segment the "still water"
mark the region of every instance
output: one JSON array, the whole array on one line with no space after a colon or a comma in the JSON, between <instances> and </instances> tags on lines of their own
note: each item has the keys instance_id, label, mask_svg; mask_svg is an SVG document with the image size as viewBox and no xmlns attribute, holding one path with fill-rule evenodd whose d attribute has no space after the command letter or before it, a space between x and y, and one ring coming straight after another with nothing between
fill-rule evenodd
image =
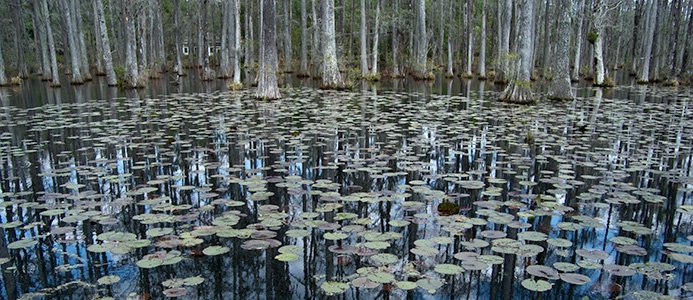
<instances>
[{"instance_id":1,"label":"still water","mask_svg":"<svg viewBox=\"0 0 693 300\"><path fill-rule=\"evenodd\" d=\"M348 93L313 89L313 82L284 77L282 100L254 101L251 90L227 92L224 81L201 83L192 75L174 84L165 77L136 92L106 87L100 78L90 84L53 89L31 78L18 88L2 90L0 157L2 298L89 299L334 299L601 299L625 295L628 299L691 298L692 258L691 154L693 122L688 106L691 90L633 86L625 76L617 88L602 91L579 84L575 101L557 103L543 100L531 108L495 102L501 88L481 81L438 79L434 82L392 81L360 85Z\"/></svg>"}]
</instances>

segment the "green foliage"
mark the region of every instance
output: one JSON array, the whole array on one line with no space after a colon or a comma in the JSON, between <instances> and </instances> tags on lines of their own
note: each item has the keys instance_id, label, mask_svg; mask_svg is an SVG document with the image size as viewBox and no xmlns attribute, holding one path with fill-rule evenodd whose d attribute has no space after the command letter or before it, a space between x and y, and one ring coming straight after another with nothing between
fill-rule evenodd
<instances>
[{"instance_id":1,"label":"green foliage","mask_svg":"<svg viewBox=\"0 0 693 300\"><path fill-rule=\"evenodd\" d=\"M590 44L594 44L598 37L599 36L597 32L596 31L592 31L588 33L587 39Z\"/></svg>"}]
</instances>

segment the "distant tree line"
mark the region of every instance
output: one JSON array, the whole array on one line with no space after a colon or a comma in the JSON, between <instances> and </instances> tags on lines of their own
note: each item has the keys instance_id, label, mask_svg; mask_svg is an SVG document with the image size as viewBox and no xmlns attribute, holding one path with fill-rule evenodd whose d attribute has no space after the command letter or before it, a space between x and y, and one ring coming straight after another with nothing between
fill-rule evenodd
<instances>
[{"instance_id":1,"label":"distant tree line","mask_svg":"<svg viewBox=\"0 0 693 300\"><path fill-rule=\"evenodd\" d=\"M384 76L396 77L409 76L423 80L431 79L437 71L447 76L476 77L509 84L503 100L525 102L533 100L529 81L539 79L551 81L550 95L556 98L571 98L570 80L589 79L597 86L611 86L610 73L622 68L643 83L664 81L672 85L691 78L693 39L693 0L286 0L5 0L0 5L0 24L4 29L0 34L0 85L9 85L36 73L53 86L61 86L59 73L69 74L70 83L78 84L91 80L92 75L107 77L108 84L132 88L143 86L167 72L184 75L191 70L198 72L202 81L228 77L233 88L241 87L243 82L259 84L257 96L261 98L281 97L276 83L279 72L319 78L324 88L343 88L354 80L377 80Z\"/></svg>"}]
</instances>

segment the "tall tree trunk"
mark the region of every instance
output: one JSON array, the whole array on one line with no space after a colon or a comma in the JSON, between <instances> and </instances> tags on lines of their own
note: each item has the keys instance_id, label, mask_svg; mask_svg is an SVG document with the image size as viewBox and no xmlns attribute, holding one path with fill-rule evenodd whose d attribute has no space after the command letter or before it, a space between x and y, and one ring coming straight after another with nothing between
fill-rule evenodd
<instances>
[{"instance_id":1,"label":"tall tree trunk","mask_svg":"<svg viewBox=\"0 0 693 300\"><path fill-rule=\"evenodd\" d=\"M691 45L693 42L693 8L689 8L689 13L685 38L684 43L685 44L682 56L682 61L679 75L682 75L689 68L691 59L690 60Z\"/></svg>"},{"instance_id":2,"label":"tall tree trunk","mask_svg":"<svg viewBox=\"0 0 693 300\"><path fill-rule=\"evenodd\" d=\"M607 20L606 11L606 3L603 1L596 1L593 6L593 17L592 24L593 28L590 34L593 41L594 58L593 61L595 73L594 84L596 86L604 86L606 76L604 62L603 45L605 36L605 28Z\"/></svg>"},{"instance_id":3,"label":"tall tree trunk","mask_svg":"<svg viewBox=\"0 0 693 300\"><path fill-rule=\"evenodd\" d=\"M102 59L104 55L101 38L100 29L99 18L98 14L97 1L95 0L92 3L94 27L94 35L96 50L94 63L96 76L105 76L104 64L104 60Z\"/></svg>"},{"instance_id":4,"label":"tall tree trunk","mask_svg":"<svg viewBox=\"0 0 693 300\"><path fill-rule=\"evenodd\" d=\"M81 12L81 6L80 1L75 0L71 0L72 4L71 6L74 12L73 16L74 26L76 36L75 37L77 44L79 52L79 60L81 68L83 78L86 82L92 80L91 71L88 58L87 53L86 45L84 39L82 19Z\"/></svg>"},{"instance_id":5,"label":"tall tree trunk","mask_svg":"<svg viewBox=\"0 0 693 300\"><path fill-rule=\"evenodd\" d=\"M41 2L41 6L42 14L45 18L46 37L48 52L50 60L51 86L54 87L59 87L60 85L59 72L57 64L57 60L54 39L51 21L48 7L47 0L38 0Z\"/></svg>"},{"instance_id":6,"label":"tall tree trunk","mask_svg":"<svg viewBox=\"0 0 693 300\"><path fill-rule=\"evenodd\" d=\"M238 87L242 86L241 85L241 75L240 58L241 54L240 50L241 38L240 13L240 0L232 0L232 14L234 18L234 38L232 50L232 60L234 72L233 73L233 84Z\"/></svg>"},{"instance_id":7,"label":"tall tree trunk","mask_svg":"<svg viewBox=\"0 0 693 300\"><path fill-rule=\"evenodd\" d=\"M293 71L292 43L291 42L291 14L291 0L284 0L283 3L284 12L283 16L284 24L283 32L284 36L284 71L289 73Z\"/></svg>"},{"instance_id":8,"label":"tall tree trunk","mask_svg":"<svg viewBox=\"0 0 693 300\"><path fill-rule=\"evenodd\" d=\"M509 63L510 43L510 35L512 19L512 12L513 4L512 0L500 0L504 1L504 5L501 24L502 24L501 40L499 48L499 59L500 65L497 69L496 75L495 82L500 83L504 83L508 81Z\"/></svg>"},{"instance_id":9,"label":"tall tree trunk","mask_svg":"<svg viewBox=\"0 0 693 300\"><path fill-rule=\"evenodd\" d=\"M641 27L642 9L643 11L644 0L638 0L634 2L635 6L634 10L633 27L632 41L631 56L632 62L631 71L634 75L637 72L639 52L641 46L640 37L642 33Z\"/></svg>"},{"instance_id":10,"label":"tall tree trunk","mask_svg":"<svg viewBox=\"0 0 693 300\"><path fill-rule=\"evenodd\" d=\"M445 60L444 55L445 51L444 49L445 37L444 39L445 33L445 0L439 0L439 31L438 48L436 52L436 58L440 65L442 65L444 60Z\"/></svg>"},{"instance_id":11,"label":"tall tree trunk","mask_svg":"<svg viewBox=\"0 0 693 300\"><path fill-rule=\"evenodd\" d=\"M549 88L548 97L554 99L563 99L568 100L574 97L572 90L571 84L569 63L569 59L571 19L570 15L571 7L571 0L560 0L557 6L558 14L558 29L556 41L556 51L554 60L556 68Z\"/></svg>"},{"instance_id":12,"label":"tall tree trunk","mask_svg":"<svg viewBox=\"0 0 693 300\"><path fill-rule=\"evenodd\" d=\"M2 39L0 39L0 86L4 86L8 85L8 80L5 71L4 61L2 51Z\"/></svg>"},{"instance_id":13,"label":"tall tree trunk","mask_svg":"<svg viewBox=\"0 0 693 300\"><path fill-rule=\"evenodd\" d=\"M39 0L32 0L33 8L33 23L36 30L36 34L38 39L37 44L40 50L41 66L41 70L42 80L46 81L51 80L51 69L48 48L46 32L46 27L45 23L50 21L49 17L44 17L42 13L41 4Z\"/></svg>"},{"instance_id":14,"label":"tall tree trunk","mask_svg":"<svg viewBox=\"0 0 693 300\"><path fill-rule=\"evenodd\" d=\"M578 81L580 77L580 69L581 59L580 61L581 56L581 52L583 37L584 13L585 0L578 0L578 6L577 10L579 15L575 18L578 25L578 29L576 37L576 42L575 40L576 47L573 66L572 79L574 81Z\"/></svg>"},{"instance_id":15,"label":"tall tree trunk","mask_svg":"<svg viewBox=\"0 0 693 300\"><path fill-rule=\"evenodd\" d=\"M338 66L338 62L336 50L335 30L334 9L334 0L323 0L323 5L322 9L323 13L322 23L323 21L322 72L322 80L321 85L323 88L334 89L339 89L344 87L344 83Z\"/></svg>"},{"instance_id":16,"label":"tall tree trunk","mask_svg":"<svg viewBox=\"0 0 693 300\"><path fill-rule=\"evenodd\" d=\"M674 18L673 23L673 37L671 40L670 48L672 52L671 57L670 68L668 76L670 80L674 80L679 73L678 66L678 56L680 28L681 8L681 0L673 0L673 3L670 15Z\"/></svg>"},{"instance_id":17,"label":"tall tree trunk","mask_svg":"<svg viewBox=\"0 0 693 300\"><path fill-rule=\"evenodd\" d=\"M204 37L206 28L203 28L203 22L205 22L202 11L206 8L206 0L201 0L198 2L197 25L197 33L196 31L197 37L197 68L203 68L204 62L204 56L208 56L207 55L208 48L207 50L204 44Z\"/></svg>"},{"instance_id":18,"label":"tall tree trunk","mask_svg":"<svg viewBox=\"0 0 693 300\"><path fill-rule=\"evenodd\" d=\"M486 62L486 46L487 34L486 30L487 24L487 0L482 0L482 13L481 30L480 43L479 68L479 72L478 72L480 80L485 80L487 75L486 74L486 70L485 66Z\"/></svg>"},{"instance_id":19,"label":"tall tree trunk","mask_svg":"<svg viewBox=\"0 0 693 300\"><path fill-rule=\"evenodd\" d=\"M393 0L392 28L392 77L400 77L401 75L399 67L398 54L399 50L398 29L398 20L399 0Z\"/></svg>"},{"instance_id":20,"label":"tall tree trunk","mask_svg":"<svg viewBox=\"0 0 693 300\"><path fill-rule=\"evenodd\" d=\"M426 20L425 0L416 0L415 4L416 14L416 51L415 64L413 70L413 75L415 79L430 79L427 67L427 56L428 50Z\"/></svg>"},{"instance_id":21,"label":"tall tree trunk","mask_svg":"<svg viewBox=\"0 0 693 300\"><path fill-rule=\"evenodd\" d=\"M25 45L25 40L26 32L24 20L23 0L14 0L14 5L12 13L11 11L12 22L15 26L14 35L14 41L16 53L16 66L19 77L24 78L28 78L29 75L26 64L26 60L23 54L26 52Z\"/></svg>"},{"instance_id":22,"label":"tall tree trunk","mask_svg":"<svg viewBox=\"0 0 693 300\"><path fill-rule=\"evenodd\" d=\"M135 21L136 16L133 12L133 7L132 0L123 0L122 4L123 6L123 10L126 26L126 42L125 49L126 47L125 62L125 71L124 86L130 88L137 88L139 85L139 74L138 70L136 46Z\"/></svg>"},{"instance_id":23,"label":"tall tree trunk","mask_svg":"<svg viewBox=\"0 0 693 300\"><path fill-rule=\"evenodd\" d=\"M150 37L147 36L147 19L149 16L149 9L147 9L146 3L139 2L137 4L137 14L136 18L137 26L137 41L138 65L139 69L138 72L140 79L138 80L142 83L146 82L146 80L150 75L151 68L149 61L148 45Z\"/></svg>"},{"instance_id":24,"label":"tall tree trunk","mask_svg":"<svg viewBox=\"0 0 693 300\"><path fill-rule=\"evenodd\" d=\"M107 79L107 84L110 86L115 86L117 83L117 78L114 70L112 57L111 52L109 39L108 32L106 25L102 0L94 0L95 8L95 18L97 21L98 26L97 29L97 34L101 43L102 52L102 56L97 58L98 61L103 61L104 69Z\"/></svg>"},{"instance_id":25,"label":"tall tree trunk","mask_svg":"<svg viewBox=\"0 0 693 300\"><path fill-rule=\"evenodd\" d=\"M361 77L364 78L367 76L368 72L367 49L367 20L366 13L367 15L366 9L365 0L360 0L360 35L359 44L360 42L360 50L359 54L360 58L360 65Z\"/></svg>"},{"instance_id":26,"label":"tall tree trunk","mask_svg":"<svg viewBox=\"0 0 693 300\"><path fill-rule=\"evenodd\" d=\"M161 0L150 0L152 9L153 36L151 37L152 53L152 74L158 78L160 73L165 71L166 61L163 26Z\"/></svg>"},{"instance_id":27,"label":"tall tree trunk","mask_svg":"<svg viewBox=\"0 0 693 300\"><path fill-rule=\"evenodd\" d=\"M67 38L69 47L72 75L71 84L84 84L84 79L81 72L80 56L79 51L79 46L75 37L74 23L72 20L72 11L70 7L70 0L61 0L63 17L67 34Z\"/></svg>"},{"instance_id":28,"label":"tall tree trunk","mask_svg":"<svg viewBox=\"0 0 693 300\"><path fill-rule=\"evenodd\" d=\"M180 34L181 36L180 15L180 5L179 0L173 0L174 20L174 28L175 50L175 62L174 71L178 76L185 75L183 69L181 49L181 39Z\"/></svg>"},{"instance_id":29,"label":"tall tree trunk","mask_svg":"<svg viewBox=\"0 0 693 300\"><path fill-rule=\"evenodd\" d=\"M376 11L374 28L373 47L373 52L372 50L373 55L372 64L371 75L374 79L378 79L378 58L379 37L380 15L380 4L381 6L380 0L376 0Z\"/></svg>"},{"instance_id":30,"label":"tall tree trunk","mask_svg":"<svg viewBox=\"0 0 693 300\"><path fill-rule=\"evenodd\" d=\"M323 31L321 21L318 17L316 6L316 1L323 1L321 0L311 0L311 12L312 20L311 25L313 29L313 36L311 60L312 67L315 71L312 73L322 75L322 67L320 59L322 52L322 46L320 42L320 37Z\"/></svg>"},{"instance_id":31,"label":"tall tree trunk","mask_svg":"<svg viewBox=\"0 0 693 300\"><path fill-rule=\"evenodd\" d=\"M474 34L473 15L473 4L471 0L467 4L466 20L467 26L466 25L467 33L467 45L466 72L465 77L470 78L473 76L472 70L473 64L473 51L474 37L473 32Z\"/></svg>"},{"instance_id":32,"label":"tall tree trunk","mask_svg":"<svg viewBox=\"0 0 693 300\"><path fill-rule=\"evenodd\" d=\"M501 100L516 103L530 103L534 101L531 89L531 83L530 79L532 67L531 62L532 58L534 29L533 24L533 0L519 0L519 14L518 23L519 27L517 31L516 41L518 54L518 61L516 61L517 69L514 76L514 80L512 80L501 96ZM512 286L508 287L503 287L512 290Z\"/></svg>"},{"instance_id":33,"label":"tall tree trunk","mask_svg":"<svg viewBox=\"0 0 693 300\"><path fill-rule=\"evenodd\" d=\"M219 72L218 77L221 78L229 78L231 75L230 48L230 35L231 35L229 23L233 22L231 14L231 0L226 0L222 2L223 9L222 10L222 22L221 45L221 51Z\"/></svg>"},{"instance_id":34,"label":"tall tree trunk","mask_svg":"<svg viewBox=\"0 0 693 300\"><path fill-rule=\"evenodd\" d=\"M277 99L281 97L277 82L277 70L278 66L275 27L276 18L275 17L275 0L262 0L262 14L260 26L262 29L260 40L262 47L260 59L260 67L258 73L258 85L255 97L261 99Z\"/></svg>"},{"instance_id":35,"label":"tall tree trunk","mask_svg":"<svg viewBox=\"0 0 693 300\"><path fill-rule=\"evenodd\" d=\"M543 44L543 48L542 53L543 57L542 66L542 75L545 79L552 72L551 67L549 63L551 57L550 44L549 42L551 39L550 22L551 18L550 11L551 1L547 0L545 2L544 21L544 25ZM569 47L569 43L565 45ZM572 5L570 2L568 5ZM558 37L559 39L562 37Z\"/></svg>"},{"instance_id":36,"label":"tall tree trunk","mask_svg":"<svg viewBox=\"0 0 693 300\"><path fill-rule=\"evenodd\" d=\"M209 0L203 0L201 4L201 12L202 20L201 18L202 40L202 73L201 79L204 81L209 81L213 80L215 76L213 71L210 66L209 53L209 41L208 18L208 10Z\"/></svg>"},{"instance_id":37,"label":"tall tree trunk","mask_svg":"<svg viewBox=\"0 0 693 300\"><path fill-rule=\"evenodd\" d=\"M641 66L639 70L638 77L638 83L648 83L649 81L650 64L652 52L654 37L655 27L656 29L657 9L658 5L656 0L652 0L650 6L648 14L648 22L645 40L643 57L641 61Z\"/></svg>"},{"instance_id":38,"label":"tall tree trunk","mask_svg":"<svg viewBox=\"0 0 693 300\"><path fill-rule=\"evenodd\" d=\"M307 13L306 0L300 0L301 28L301 42L300 59L299 70L298 74L301 78L309 75L307 46L308 42Z\"/></svg>"}]
</instances>

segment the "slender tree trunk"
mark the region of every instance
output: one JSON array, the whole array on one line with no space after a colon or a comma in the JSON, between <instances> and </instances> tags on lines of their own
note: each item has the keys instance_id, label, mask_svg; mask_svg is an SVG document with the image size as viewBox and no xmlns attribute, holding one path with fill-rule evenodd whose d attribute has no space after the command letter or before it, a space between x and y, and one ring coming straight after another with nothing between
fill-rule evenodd
<instances>
[{"instance_id":1,"label":"slender tree trunk","mask_svg":"<svg viewBox=\"0 0 693 300\"><path fill-rule=\"evenodd\" d=\"M569 62L570 37L571 19L570 15L571 5L571 0L560 0L557 6L558 20L558 29L556 41L556 51L554 59L556 69L549 88L548 97L554 99L563 99L568 100L574 97L572 90L571 84Z\"/></svg>"},{"instance_id":2,"label":"slender tree trunk","mask_svg":"<svg viewBox=\"0 0 693 300\"><path fill-rule=\"evenodd\" d=\"M138 70L136 46L135 21L136 15L132 12L133 7L132 0L123 0L122 4L123 6L123 10L126 26L126 42L125 49L126 47L125 62L125 73L124 86L130 88L137 88L139 85L139 74Z\"/></svg>"},{"instance_id":3,"label":"slender tree trunk","mask_svg":"<svg viewBox=\"0 0 693 300\"><path fill-rule=\"evenodd\" d=\"M638 83L649 83L649 78L650 64L652 52L654 37L655 27L656 29L657 9L658 5L656 0L652 0L650 6L648 14L648 22L646 34L644 42L645 42L643 57L641 61L642 62L638 76Z\"/></svg>"},{"instance_id":4,"label":"slender tree trunk","mask_svg":"<svg viewBox=\"0 0 693 300\"><path fill-rule=\"evenodd\" d=\"M674 18L673 23L673 37L671 40L670 48L672 52L669 72L668 76L670 80L674 80L679 73L678 66L678 52L680 29L681 7L681 0L673 0L671 12L671 16Z\"/></svg>"},{"instance_id":5,"label":"slender tree trunk","mask_svg":"<svg viewBox=\"0 0 693 300\"><path fill-rule=\"evenodd\" d=\"M497 71L496 74L495 82L499 83L503 83L507 82L507 80L509 69L509 58L508 56L510 52L510 35L512 19L512 10L513 6L512 0L500 0L504 2L504 6L502 16L503 17L501 22L502 24L501 42L499 47L500 51L499 58L500 66Z\"/></svg>"},{"instance_id":6,"label":"slender tree trunk","mask_svg":"<svg viewBox=\"0 0 693 300\"><path fill-rule=\"evenodd\" d=\"M631 56L632 61L631 72L636 75L639 59L637 59L639 56L640 41L640 37L642 33L641 27L642 9L643 11L644 0L638 0L634 2L635 6L634 10L633 27L632 41Z\"/></svg>"},{"instance_id":7,"label":"slender tree trunk","mask_svg":"<svg viewBox=\"0 0 693 300\"><path fill-rule=\"evenodd\" d=\"M284 12L283 16L284 24L283 32L284 36L284 72L291 73L293 70L293 63L291 33L291 0L284 0L283 2Z\"/></svg>"},{"instance_id":8,"label":"slender tree trunk","mask_svg":"<svg viewBox=\"0 0 693 300\"><path fill-rule=\"evenodd\" d=\"M26 64L26 60L24 54L26 51L24 42L26 34L24 19L24 11L23 7L22 0L14 0L14 5L12 13L11 11L12 22L15 26L14 27L14 41L16 53L16 66L19 77L24 78L28 78L29 75Z\"/></svg>"},{"instance_id":9,"label":"slender tree trunk","mask_svg":"<svg viewBox=\"0 0 693 300\"><path fill-rule=\"evenodd\" d=\"M433 79L428 75L427 62L427 56L428 50L426 20L425 0L416 0L415 4L416 6L416 24L417 28L416 33L417 33L416 40L416 57L413 75L415 79Z\"/></svg>"},{"instance_id":10,"label":"slender tree trunk","mask_svg":"<svg viewBox=\"0 0 693 300\"><path fill-rule=\"evenodd\" d=\"M240 13L240 0L232 0L232 12L234 19L234 38L232 50L233 67L234 71L233 76L233 84L240 88L241 84L240 50L241 38Z\"/></svg>"},{"instance_id":11,"label":"slender tree trunk","mask_svg":"<svg viewBox=\"0 0 693 300\"><path fill-rule=\"evenodd\" d=\"M399 67L398 54L399 50L398 29L398 20L399 0L393 0L392 28L392 77L400 77L401 75Z\"/></svg>"},{"instance_id":12,"label":"slender tree trunk","mask_svg":"<svg viewBox=\"0 0 693 300\"><path fill-rule=\"evenodd\" d=\"M81 71L84 80L88 81L92 80L91 71L87 54L86 43L85 45L84 37L82 20L81 11L81 6L80 1L75 0L71 0L72 4L71 6L73 10L74 14L73 16L74 26L76 36L75 37L77 44L79 52Z\"/></svg>"},{"instance_id":13,"label":"slender tree trunk","mask_svg":"<svg viewBox=\"0 0 693 300\"><path fill-rule=\"evenodd\" d=\"M322 46L320 42L320 37L323 31L321 22L318 18L316 7L316 1L323 1L321 0L311 0L311 13L312 17L313 39L312 48L311 63L314 70L320 70L312 73L322 75L322 65L319 57L322 52Z\"/></svg>"},{"instance_id":14,"label":"slender tree trunk","mask_svg":"<svg viewBox=\"0 0 693 300\"><path fill-rule=\"evenodd\" d=\"M41 58L41 68L42 80L47 81L51 80L51 70L49 54L47 40L46 31L46 27L45 23L50 22L49 18L43 16L41 6L42 5L39 0L32 0L33 8L33 22L36 29L36 33L38 38L37 45L39 46Z\"/></svg>"},{"instance_id":15,"label":"slender tree trunk","mask_svg":"<svg viewBox=\"0 0 693 300\"><path fill-rule=\"evenodd\" d=\"M115 86L117 83L117 78L114 69L109 40L108 31L106 25L102 0L94 0L95 10L95 18L98 25L97 30L98 39L101 43L102 52L102 56L96 59L100 61L103 61L104 69L107 78L107 82L109 86Z\"/></svg>"},{"instance_id":16,"label":"slender tree trunk","mask_svg":"<svg viewBox=\"0 0 693 300\"><path fill-rule=\"evenodd\" d=\"M693 43L693 8L689 8L689 13L687 25L686 34L684 42L685 43L683 52L682 57L682 61L679 76L680 76L689 68L690 64L690 58L691 46Z\"/></svg>"},{"instance_id":17,"label":"slender tree trunk","mask_svg":"<svg viewBox=\"0 0 693 300\"><path fill-rule=\"evenodd\" d=\"M501 96L501 100L509 102L520 103L531 103L534 101L531 89L531 83L530 79L532 67L533 36L534 32L533 21L533 0L519 0L519 14L518 23L519 27L517 31L516 43L518 48L517 72L515 73L514 80L512 80Z\"/></svg>"},{"instance_id":18,"label":"slender tree trunk","mask_svg":"<svg viewBox=\"0 0 693 300\"><path fill-rule=\"evenodd\" d=\"M277 67L278 69L275 27L276 18L275 15L275 0L262 0L262 14L260 26L262 29L260 40L263 49L260 58L260 68L258 72L258 85L255 97L261 99L277 99L281 97L277 82Z\"/></svg>"},{"instance_id":19,"label":"slender tree trunk","mask_svg":"<svg viewBox=\"0 0 693 300\"><path fill-rule=\"evenodd\" d=\"M367 15L366 9L365 0L360 0L360 17L361 15L360 22L360 41L359 39L360 47L360 53L359 51L361 77L363 78L367 77L368 72L367 49L367 20L366 13Z\"/></svg>"},{"instance_id":20,"label":"slender tree trunk","mask_svg":"<svg viewBox=\"0 0 693 300\"><path fill-rule=\"evenodd\" d=\"M183 70L182 58L181 49L181 39L180 34L181 36L180 15L180 5L179 0L173 0L174 20L174 28L175 50L175 62L174 71L177 75L181 76L185 74Z\"/></svg>"},{"instance_id":21,"label":"slender tree trunk","mask_svg":"<svg viewBox=\"0 0 693 300\"><path fill-rule=\"evenodd\" d=\"M231 74L230 51L230 22L233 22L231 14L231 0L225 0L222 4L223 7L222 12L222 23L221 46L221 52L219 72L218 77L221 78L230 78Z\"/></svg>"},{"instance_id":22,"label":"slender tree trunk","mask_svg":"<svg viewBox=\"0 0 693 300\"><path fill-rule=\"evenodd\" d=\"M374 28L373 47L373 54L372 65L371 76L375 79L379 78L378 71L378 58L379 37L380 15L380 4L381 6L380 0L376 0L376 11Z\"/></svg>"},{"instance_id":23,"label":"slender tree trunk","mask_svg":"<svg viewBox=\"0 0 693 300\"><path fill-rule=\"evenodd\" d=\"M485 66L486 62L486 46L487 34L486 30L487 24L487 0L482 0L482 11L481 32L480 41L479 68L479 80L485 80L487 76L486 74L486 70Z\"/></svg>"},{"instance_id":24,"label":"slender tree trunk","mask_svg":"<svg viewBox=\"0 0 693 300\"><path fill-rule=\"evenodd\" d=\"M104 58L103 44L101 40L99 17L97 6L97 0L92 1L94 28L95 48L96 50L94 63L95 67L95 72L96 76L103 76L106 74L104 68L104 63L103 56Z\"/></svg>"},{"instance_id":25,"label":"slender tree trunk","mask_svg":"<svg viewBox=\"0 0 693 300\"><path fill-rule=\"evenodd\" d=\"M668 19L669 16L665 13L666 11L667 0L660 0L656 2L658 6L655 24L656 24L655 31L654 40L653 44L652 57L650 69L650 81L657 82L661 81L660 74L661 76L661 66L664 62L664 58L668 56L663 53L667 43L663 38L667 37L671 34L668 30L669 26L664 24L669 24Z\"/></svg>"},{"instance_id":26,"label":"slender tree trunk","mask_svg":"<svg viewBox=\"0 0 693 300\"><path fill-rule=\"evenodd\" d=\"M137 7L136 25L137 29L137 48L138 68L139 66L138 72L140 79L137 80L142 84L145 83L147 78L149 78L151 70L149 60L148 48L147 46L149 42L147 34L147 21L149 10L143 5L147 3L136 3Z\"/></svg>"},{"instance_id":27,"label":"slender tree trunk","mask_svg":"<svg viewBox=\"0 0 693 300\"><path fill-rule=\"evenodd\" d=\"M158 78L160 73L162 73L166 68L166 59L164 39L162 8L161 3L162 0L150 0L151 2L153 23L153 35L151 44L153 45L152 50L152 73Z\"/></svg>"},{"instance_id":28,"label":"slender tree trunk","mask_svg":"<svg viewBox=\"0 0 693 300\"><path fill-rule=\"evenodd\" d=\"M205 29L202 22L206 22L203 16L203 11L206 7L207 1L205 0L200 0L198 3L197 26L197 49L198 47L197 56L197 68L203 68L204 62L204 56L207 56L208 49L205 48L204 41ZM204 70L201 71L204 72Z\"/></svg>"},{"instance_id":29,"label":"slender tree trunk","mask_svg":"<svg viewBox=\"0 0 693 300\"><path fill-rule=\"evenodd\" d=\"M467 51L466 68L466 72L465 77L470 78L473 76L472 68L473 66L473 51L474 37L473 32L474 34L473 15L473 4L471 1L467 3L467 11L466 16L467 22Z\"/></svg>"},{"instance_id":30,"label":"slender tree trunk","mask_svg":"<svg viewBox=\"0 0 693 300\"><path fill-rule=\"evenodd\" d=\"M345 85L338 66L338 62L336 50L334 10L334 0L323 0L323 16L322 20L323 24L322 70L322 78L321 87L329 89L339 89L344 88Z\"/></svg>"},{"instance_id":31,"label":"slender tree trunk","mask_svg":"<svg viewBox=\"0 0 693 300\"><path fill-rule=\"evenodd\" d=\"M581 50L583 38L583 34L584 14L583 9L585 4L585 0L578 0L578 6L577 10L579 15L576 17L576 21L578 24L578 29L576 37L576 42L575 40L576 47L573 66L572 79L574 81L578 81L580 77L580 66Z\"/></svg>"},{"instance_id":32,"label":"slender tree trunk","mask_svg":"<svg viewBox=\"0 0 693 300\"><path fill-rule=\"evenodd\" d=\"M552 56L550 52L550 45L549 41L551 40L550 21L552 19L550 13L551 0L546 0L545 2L544 21L543 48L542 52L543 56L542 69L542 75L545 79L552 72L549 62ZM570 2L568 5L572 5ZM569 47L569 44L565 45Z\"/></svg>"},{"instance_id":33,"label":"slender tree trunk","mask_svg":"<svg viewBox=\"0 0 693 300\"><path fill-rule=\"evenodd\" d=\"M3 60L2 47L3 47L2 43L2 39L0 39L0 86L5 86L9 83L5 72L4 59Z\"/></svg>"},{"instance_id":34,"label":"slender tree trunk","mask_svg":"<svg viewBox=\"0 0 693 300\"><path fill-rule=\"evenodd\" d=\"M45 16L46 39L47 43L48 52L50 60L51 86L54 87L60 87L59 70L58 70L56 53L54 40L51 21L48 7L47 0L39 0L41 4L42 15Z\"/></svg>"},{"instance_id":35,"label":"slender tree trunk","mask_svg":"<svg viewBox=\"0 0 693 300\"><path fill-rule=\"evenodd\" d=\"M307 13L306 0L300 0L301 28L301 41L300 60L298 76L301 77L305 77L309 75L308 62L308 48L307 46L308 42Z\"/></svg>"},{"instance_id":36,"label":"slender tree trunk","mask_svg":"<svg viewBox=\"0 0 693 300\"><path fill-rule=\"evenodd\" d=\"M202 72L201 77L203 81L210 81L214 79L215 75L213 71L210 66L209 53L209 41L208 18L208 6L209 4L208 0L203 0L201 5L202 13L202 22L201 26L202 32L202 51L203 55L202 64Z\"/></svg>"},{"instance_id":37,"label":"slender tree trunk","mask_svg":"<svg viewBox=\"0 0 693 300\"><path fill-rule=\"evenodd\" d=\"M66 29L69 48L71 65L72 69L72 75L71 84L84 84L84 79L81 72L81 68L79 51L79 47L76 40L75 35L74 23L72 20L71 10L69 0L61 0L63 17L65 24L64 24Z\"/></svg>"}]
</instances>

